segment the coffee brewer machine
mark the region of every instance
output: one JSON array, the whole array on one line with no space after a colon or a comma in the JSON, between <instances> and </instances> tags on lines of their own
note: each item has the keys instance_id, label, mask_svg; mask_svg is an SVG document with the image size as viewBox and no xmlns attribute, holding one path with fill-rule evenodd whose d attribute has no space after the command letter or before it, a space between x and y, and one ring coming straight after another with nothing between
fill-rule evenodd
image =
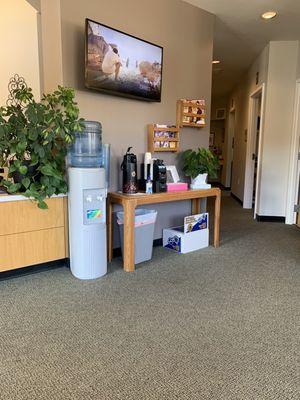
<instances>
[{"instance_id":1,"label":"coffee brewer machine","mask_svg":"<svg viewBox=\"0 0 300 400\"><path fill-rule=\"evenodd\" d=\"M137 193L138 188L137 185L137 159L135 154L131 153L130 152L131 148L130 146L127 150L126 154L124 155L122 165L121 163L121 168L123 172L123 180L122 189L123 193L128 194L132 194Z\"/></svg>"},{"instance_id":2,"label":"coffee brewer machine","mask_svg":"<svg viewBox=\"0 0 300 400\"><path fill-rule=\"evenodd\" d=\"M167 172L166 167L164 164L163 160L155 159L153 162L153 192L155 193L162 192L166 192L167 190Z\"/></svg>"},{"instance_id":3,"label":"coffee brewer machine","mask_svg":"<svg viewBox=\"0 0 300 400\"><path fill-rule=\"evenodd\" d=\"M162 160L152 158L151 153L145 153L144 159L144 163L141 164L141 178L139 181L139 186L140 190L145 191L146 189L146 183L149 178L152 182L153 193L165 192L167 191L166 176L166 168Z\"/></svg>"}]
</instances>

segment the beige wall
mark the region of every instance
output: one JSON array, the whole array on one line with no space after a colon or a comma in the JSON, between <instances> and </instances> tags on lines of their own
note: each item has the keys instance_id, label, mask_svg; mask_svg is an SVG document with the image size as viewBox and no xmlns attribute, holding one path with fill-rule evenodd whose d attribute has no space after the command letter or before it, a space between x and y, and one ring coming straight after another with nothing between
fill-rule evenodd
<instances>
[{"instance_id":1,"label":"beige wall","mask_svg":"<svg viewBox=\"0 0 300 400\"><path fill-rule=\"evenodd\" d=\"M0 26L0 43L1 53L0 74L1 78L0 83L0 105L5 104L8 95L8 91L7 87L9 79L16 73L24 77L27 83L33 90L33 94L38 98L40 97L40 85L39 62L38 43L37 20L37 12L27 1L22 0L1 1Z\"/></svg>"},{"instance_id":2,"label":"beige wall","mask_svg":"<svg viewBox=\"0 0 300 400\"><path fill-rule=\"evenodd\" d=\"M124 1L114 0L91 0L87 1L75 0L61 0L63 81L65 85L76 87L77 99L83 118L102 121L103 129L103 141L112 144L111 189L120 189L119 167L121 158L129 145L142 161L142 155L146 150L146 125L153 122L164 123L175 123L176 109L176 100L183 97L192 98L203 98L207 101L208 124L203 130L186 128L181 131L181 150L208 145L210 112L212 44L214 16L180 0L154 0L150 3L145 0L128 0ZM151 103L111 96L84 89L84 21L87 17L164 47L164 55L162 97L162 103ZM190 206L186 203L158 206L160 213L155 237L161 237L161 228L178 224L184 215L190 213ZM167 153L161 155L167 164L177 163L175 156Z\"/></svg>"},{"instance_id":3,"label":"beige wall","mask_svg":"<svg viewBox=\"0 0 300 400\"><path fill-rule=\"evenodd\" d=\"M58 85L63 85L62 53L61 23L60 4L60 0L41 0L41 28L42 50L42 58L43 84L43 92L45 93L50 92L56 89Z\"/></svg>"},{"instance_id":4,"label":"beige wall","mask_svg":"<svg viewBox=\"0 0 300 400\"><path fill-rule=\"evenodd\" d=\"M300 79L300 41L299 39L298 46L298 55L297 66L297 70L296 75L297 79Z\"/></svg>"},{"instance_id":5,"label":"beige wall","mask_svg":"<svg viewBox=\"0 0 300 400\"><path fill-rule=\"evenodd\" d=\"M228 96L224 96L226 97L214 98L212 99L211 110L211 120L215 120L216 118L216 110L221 108L225 108L228 112L227 108L228 104Z\"/></svg>"},{"instance_id":6,"label":"beige wall","mask_svg":"<svg viewBox=\"0 0 300 400\"><path fill-rule=\"evenodd\" d=\"M298 50L299 45L298 41L280 41L276 42L270 42L269 61L265 112L265 119L262 146L262 166L259 207L258 215L285 216L286 212L286 199L288 180L288 171L290 156L290 151L292 132L292 123L297 70Z\"/></svg>"}]
</instances>

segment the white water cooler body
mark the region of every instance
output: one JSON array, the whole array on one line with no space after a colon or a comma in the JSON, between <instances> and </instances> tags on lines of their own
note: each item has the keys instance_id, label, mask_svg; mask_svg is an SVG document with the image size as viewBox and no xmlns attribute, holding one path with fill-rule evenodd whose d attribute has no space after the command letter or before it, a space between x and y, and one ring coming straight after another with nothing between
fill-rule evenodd
<instances>
[{"instance_id":1,"label":"white water cooler body","mask_svg":"<svg viewBox=\"0 0 300 400\"><path fill-rule=\"evenodd\" d=\"M107 193L105 181L105 168L79 168L71 167L68 169L69 183L68 205L69 219L69 234L70 256L70 266L72 274L79 279L95 279L104 275L107 273L107 257L106 234L106 197Z\"/></svg>"}]
</instances>

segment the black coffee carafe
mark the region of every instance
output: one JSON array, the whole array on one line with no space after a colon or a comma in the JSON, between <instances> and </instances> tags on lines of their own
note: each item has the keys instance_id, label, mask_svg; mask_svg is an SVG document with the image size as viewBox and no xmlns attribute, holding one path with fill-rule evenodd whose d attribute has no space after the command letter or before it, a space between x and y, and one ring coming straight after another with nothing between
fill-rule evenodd
<instances>
[{"instance_id":1,"label":"black coffee carafe","mask_svg":"<svg viewBox=\"0 0 300 400\"><path fill-rule=\"evenodd\" d=\"M122 165L121 163L121 168L123 172L123 180L122 189L123 193L130 194L138 193L137 192L137 159L135 154L131 153L130 152L131 148L130 146L127 150L126 154L124 155Z\"/></svg>"}]
</instances>

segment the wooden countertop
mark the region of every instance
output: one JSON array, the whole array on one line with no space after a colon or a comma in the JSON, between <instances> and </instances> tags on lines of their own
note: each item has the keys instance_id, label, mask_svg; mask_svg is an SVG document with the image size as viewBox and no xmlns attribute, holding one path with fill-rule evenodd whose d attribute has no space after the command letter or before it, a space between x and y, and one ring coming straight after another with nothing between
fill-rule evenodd
<instances>
[{"instance_id":1,"label":"wooden countertop","mask_svg":"<svg viewBox=\"0 0 300 400\"><path fill-rule=\"evenodd\" d=\"M9 194L3 193L5 194L0 194L0 203L8 202L19 201L30 200L30 198L23 196L25 195L17 194ZM54 195L50 197L52 198L61 197L65 197L68 195L64 194L60 194L58 195Z\"/></svg>"},{"instance_id":2,"label":"wooden countertop","mask_svg":"<svg viewBox=\"0 0 300 400\"><path fill-rule=\"evenodd\" d=\"M180 191L164 192L148 194L139 192L135 194L125 194L121 192L108 192L108 197L111 202L119 203L123 203L123 201L129 201L137 203L137 205L146 204L162 203L172 201L190 200L200 198L207 197L216 196L220 194L220 188L208 188L206 189L189 189L184 191Z\"/></svg>"}]
</instances>

